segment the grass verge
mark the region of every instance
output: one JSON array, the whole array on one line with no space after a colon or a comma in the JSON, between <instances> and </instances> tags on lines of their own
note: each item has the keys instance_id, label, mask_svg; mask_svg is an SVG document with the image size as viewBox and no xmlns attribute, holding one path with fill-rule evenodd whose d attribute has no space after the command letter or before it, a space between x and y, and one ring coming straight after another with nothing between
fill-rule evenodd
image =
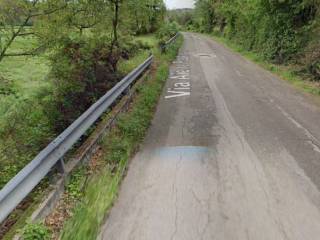
<instances>
[{"instance_id":1,"label":"grass verge","mask_svg":"<svg viewBox=\"0 0 320 240\"><path fill-rule=\"evenodd\" d=\"M261 56L259 54L245 49L232 41L221 36L211 34L209 36L214 38L218 42L231 49L239 53L246 58L257 64L267 70L277 75L281 78L288 81L294 86L308 93L318 96L320 96L320 85L315 82L310 81L306 79L294 69L296 67L289 65L279 65L271 63L266 60Z\"/></svg>"},{"instance_id":2,"label":"grass verge","mask_svg":"<svg viewBox=\"0 0 320 240\"><path fill-rule=\"evenodd\" d=\"M182 43L182 37L180 37L176 43L168 50L166 54L162 55L157 51L155 54L155 65L151 75L137 88L137 92L129 111L121 114L116 126L104 140L102 144L102 152L99 157L100 166L98 171L89 178L82 196L73 211L72 216L66 223L63 228L61 239L85 240L96 239L100 228L108 212L117 196L120 184L123 177L129 160L138 149L140 144L143 140L146 132L151 122L161 92L169 73L169 66L171 62L175 58Z\"/></svg>"}]
</instances>

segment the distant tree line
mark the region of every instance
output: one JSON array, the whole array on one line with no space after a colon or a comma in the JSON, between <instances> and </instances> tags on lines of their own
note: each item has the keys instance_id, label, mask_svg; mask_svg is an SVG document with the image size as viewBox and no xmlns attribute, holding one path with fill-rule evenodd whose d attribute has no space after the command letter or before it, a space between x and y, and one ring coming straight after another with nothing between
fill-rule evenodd
<instances>
[{"instance_id":1,"label":"distant tree line","mask_svg":"<svg viewBox=\"0 0 320 240\"><path fill-rule=\"evenodd\" d=\"M175 22L181 26L187 28L192 26L194 21L193 14L193 9L178 9L174 10L168 10L167 16L170 23L171 22Z\"/></svg>"}]
</instances>

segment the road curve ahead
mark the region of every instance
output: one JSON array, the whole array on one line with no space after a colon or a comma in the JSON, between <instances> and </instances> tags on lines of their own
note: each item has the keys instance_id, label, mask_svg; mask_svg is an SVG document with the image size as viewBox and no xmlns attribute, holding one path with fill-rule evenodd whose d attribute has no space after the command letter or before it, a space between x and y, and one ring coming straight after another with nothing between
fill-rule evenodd
<instances>
[{"instance_id":1,"label":"road curve ahead","mask_svg":"<svg viewBox=\"0 0 320 240\"><path fill-rule=\"evenodd\" d=\"M152 125L141 150L134 158L122 186L119 198L101 231L99 239L112 240L257 240L320 240L320 107L319 103L295 89L285 82L210 39L196 34L185 33L185 42L176 61L172 64L171 72L162 96Z\"/></svg>"}]
</instances>

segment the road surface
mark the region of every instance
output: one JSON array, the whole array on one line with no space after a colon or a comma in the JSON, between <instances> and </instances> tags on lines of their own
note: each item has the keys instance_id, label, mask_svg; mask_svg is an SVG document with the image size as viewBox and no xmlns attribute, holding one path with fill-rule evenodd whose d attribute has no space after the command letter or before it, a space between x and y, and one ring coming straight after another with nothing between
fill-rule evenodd
<instances>
[{"instance_id":1,"label":"road surface","mask_svg":"<svg viewBox=\"0 0 320 240\"><path fill-rule=\"evenodd\" d=\"M208 38L195 34L185 33L185 42L176 61L172 64L171 72L156 112L155 118L140 152L134 157L122 186L119 197L101 231L99 239L112 240L239 240L320 240L320 103L295 89L287 83Z\"/></svg>"}]
</instances>

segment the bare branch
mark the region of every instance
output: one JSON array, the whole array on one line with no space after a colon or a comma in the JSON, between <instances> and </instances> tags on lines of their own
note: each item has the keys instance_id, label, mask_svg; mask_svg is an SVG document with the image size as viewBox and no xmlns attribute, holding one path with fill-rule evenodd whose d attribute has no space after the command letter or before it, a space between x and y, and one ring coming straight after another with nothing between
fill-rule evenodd
<instances>
[{"instance_id":1,"label":"bare branch","mask_svg":"<svg viewBox=\"0 0 320 240\"><path fill-rule=\"evenodd\" d=\"M21 52L6 53L5 52L4 57L11 57L28 56L34 56L39 55L39 54L42 50L43 52L44 46L40 46L36 48L29 51Z\"/></svg>"},{"instance_id":2,"label":"bare branch","mask_svg":"<svg viewBox=\"0 0 320 240\"><path fill-rule=\"evenodd\" d=\"M2 61L4 57L14 56L31 55L33 54L29 53L30 52L24 53L15 53L17 54L7 53L7 52L9 48L16 38L16 37L21 36L31 35L35 33L22 33L22 32L28 24L31 19L31 18L39 16L47 15L52 14L60 10L61 10L67 6L67 4L65 4L61 7L53 9L49 11L45 11L41 13L33 13L37 4L41 0L36 0L32 1L32 8L30 8L24 20L17 30L14 26L11 26L11 36L8 37L8 40L0 50L0 62Z\"/></svg>"},{"instance_id":3,"label":"bare branch","mask_svg":"<svg viewBox=\"0 0 320 240\"><path fill-rule=\"evenodd\" d=\"M4 54L4 57L12 57L27 56L33 56L37 55L37 53L29 52L23 52L19 53L8 53Z\"/></svg>"},{"instance_id":4,"label":"bare branch","mask_svg":"<svg viewBox=\"0 0 320 240\"><path fill-rule=\"evenodd\" d=\"M30 32L26 33L19 33L18 36L22 36L20 37L31 35L35 35L35 32Z\"/></svg>"},{"instance_id":5,"label":"bare branch","mask_svg":"<svg viewBox=\"0 0 320 240\"><path fill-rule=\"evenodd\" d=\"M42 16L49 15L61 10L65 9L67 6L67 4L64 4L64 5L58 8L50 10L51 11L45 11L37 13L34 13L30 15L31 17L32 18Z\"/></svg>"}]
</instances>

